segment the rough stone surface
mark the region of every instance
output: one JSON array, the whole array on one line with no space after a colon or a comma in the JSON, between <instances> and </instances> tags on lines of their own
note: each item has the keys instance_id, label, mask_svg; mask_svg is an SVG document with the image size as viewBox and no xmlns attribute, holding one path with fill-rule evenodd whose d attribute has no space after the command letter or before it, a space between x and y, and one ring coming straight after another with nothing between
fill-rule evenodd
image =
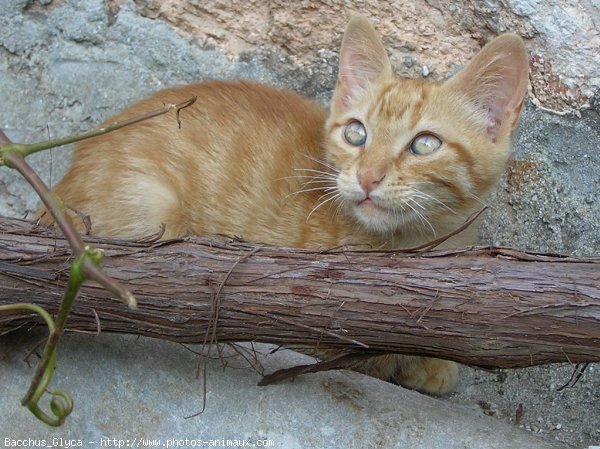
<instances>
[{"instance_id":1,"label":"rough stone surface","mask_svg":"<svg viewBox=\"0 0 600 449\"><path fill-rule=\"evenodd\" d=\"M488 203L492 206L482 228L482 243L514 246L535 251L556 252L591 255L600 254L600 115L595 110L584 113L580 119L575 116L564 117L548 114L531 107L524 112L519 133L514 145L514 157L509 165L505 179Z\"/></svg>"},{"instance_id":2,"label":"rough stone surface","mask_svg":"<svg viewBox=\"0 0 600 449\"><path fill-rule=\"evenodd\" d=\"M319 57L339 45L345 22L352 13L367 14L382 33L393 63L401 75L416 76L430 76L437 79L452 74L474 54L483 42L500 33L514 32L527 39L531 55L532 97L548 108L560 111L591 106L600 87L600 5L597 1L575 0L476 0L445 1L435 0L366 0L355 2L336 0L310 2L290 0L209 1L165 0L135 0L138 11L145 16L165 20L186 36L191 36L206 48L219 48L231 57L262 46L281 48L299 64L310 65ZM406 65L406 57L418 63ZM121 2L114 0L115 8Z\"/></svg>"},{"instance_id":3,"label":"rough stone surface","mask_svg":"<svg viewBox=\"0 0 600 449\"><path fill-rule=\"evenodd\" d=\"M295 90L326 102L335 82L338 45L349 10L340 1L302 2L273 1L267 2L166 1L76 0L64 1L0 0L0 126L13 141L30 142L86 130L140 97L161 87L211 78L248 78ZM482 242L508 245L543 251L600 255L600 117L592 99L558 94L555 79L584 93L598 85L598 57L597 31L588 27L590 21L598 23L598 1L557 1L544 2L519 1L445 2L415 0L410 2L354 2L354 10L372 14L400 74L440 78L457 70L487 38L507 28L531 38L528 44L533 56L533 101L547 108L565 110L590 104L593 109L563 116L550 114L530 103L515 143L515 156L505 180L489 203L494 206L483 223ZM519 425L581 447L600 443L600 378L597 365L588 370L577 385L558 394L556 388L570 379L570 365L489 374L465 369L465 377L457 394L447 398L510 422L520 402L526 411ZM10 170L0 168L0 214L20 216L35 209L37 200L30 187ZM57 149L32 157L36 168L50 184L60 178L68 162L68 151ZM144 373L134 370L125 372L109 390L113 408L122 406L119 401ZM29 373L21 373L7 384L5 375L0 376L0 388L8 388L13 398L20 395ZM148 406L160 400L150 395L154 376L139 394L149 420L162 410ZM106 340L94 349L101 358L119 349L119 340ZM104 430L118 424L108 406L105 416L97 416ZM572 30L569 40L552 34L552 23L559 30ZM149 359L164 357L164 352L144 346ZM68 375L67 382L82 381L75 372ZM129 366L128 358L119 356L114 362ZM6 405L4 391L0 392L0 407ZM97 379L83 379L91 389ZM91 395L95 401L104 394L98 390ZM161 371L162 381L168 382L170 374ZM70 345L63 353L66 358L74 347ZM296 395L291 384L285 394ZM340 427L331 429L335 441ZM548 98L539 96L547 87Z\"/></svg>"},{"instance_id":4,"label":"rough stone surface","mask_svg":"<svg viewBox=\"0 0 600 449\"><path fill-rule=\"evenodd\" d=\"M65 447L64 441L81 441L84 448L109 447L106 440L129 441L126 447L145 447L151 441L160 440L167 448L170 439L206 442L203 447L210 447L210 440L236 440L278 449L381 449L512 449L516 448L559 449L562 445L493 420L480 411L441 402L372 378L348 371L321 373L266 387L255 386L262 376L256 372L311 362L311 358L286 350L267 355L275 348L262 345L237 347L237 352L224 347L221 360L216 356L205 364L190 350L180 345L127 336L93 336L69 335L62 341L54 388L72 393L77 405L65 426L56 430L39 423L19 402L34 371L22 359L28 347L34 346L41 336L22 334L0 337L4 358L0 360L0 438L18 441L64 439L53 447ZM206 377L194 378L198 365ZM430 423L431 417L440 415L446 418ZM187 443L178 447L198 447L198 443ZM416 409L416 399L424 399L420 409ZM450 434L461 435L456 439L447 439Z\"/></svg>"}]
</instances>

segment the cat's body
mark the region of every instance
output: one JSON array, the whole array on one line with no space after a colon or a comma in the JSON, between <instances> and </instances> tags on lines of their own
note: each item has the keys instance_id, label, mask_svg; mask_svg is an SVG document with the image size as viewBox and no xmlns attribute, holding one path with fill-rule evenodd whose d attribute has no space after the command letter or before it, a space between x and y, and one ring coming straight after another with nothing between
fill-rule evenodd
<instances>
[{"instance_id":1,"label":"cat's body","mask_svg":"<svg viewBox=\"0 0 600 449\"><path fill-rule=\"evenodd\" d=\"M290 92L280 91L259 84L214 81L206 83L167 89L110 119L119 120L147 111L161 108L164 104L181 102L194 96L198 98L194 106L180 111L181 130L173 113L119 130L118 147L113 136L109 135L80 143L72 168L56 191L64 202L92 216L93 232L102 235L119 235L134 239L155 233L165 224L165 238L191 233L202 235L221 234L240 237L253 241L293 247L328 247L338 245L340 240L361 241L354 233L352 224L328 219L332 212L325 207L318 209L306 220L309 212L322 192L314 191L296 194L313 174L299 169L327 170L312 159L323 159L324 125L327 115L323 107ZM81 171L93 166L93 176L82 178ZM114 203L122 205L119 215L114 213ZM98 160L96 151L102 151L103 157ZM189 142L195 142L191 152ZM132 175L132 167L136 167L136 174Z\"/></svg>"},{"instance_id":2,"label":"cat's body","mask_svg":"<svg viewBox=\"0 0 600 449\"><path fill-rule=\"evenodd\" d=\"M137 238L154 234L165 224L164 238L193 234L226 234L252 241L290 247L325 248L356 244L377 248L414 246L456 229L475 210L499 178L510 152L510 136L520 112L526 81L526 54L519 38L508 35L487 46L462 74L443 84L395 79L385 52L369 23L363 18L353 18L346 33L340 59L340 75L329 115L321 106L291 93L249 83L213 82L164 90L110 119L111 123L194 97L198 100L180 113L181 129L172 113L79 144L71 170L54 189L67 205L91 217L93 234ZM452 389L458 374L454 363L420 357L382 356L360 366L359 370L429 392L441 393ZM463 233L449 244L459 245L473 243L471 235Z\"/></svg>"},{"instance_id":3,"label":"cat's body","mask_svg":"<svg viewBox=\"0 0 600 449\"><path fill-rule=\"evenodd\" d=\"M166 89L111 118L113 122L196 97L196 104L180 111L181 130L173 113L124 128L115 136L107 135L80 142L71 169L54 190L66 205L91 216L93 234L114 235L134 239L154 234L165 224L164 239L187 234L204 235L222 234L280 246L308 248L328 248L341 245L358 245L376 248L411 246L434 238L433 230L419 222L417 227L375 234L352 220L332 201L318 207L334 180L321 182L322 172L332 173L324 154L326 110L321 106L296 94L253 83L212 81L205 83ZM470 209L435 226L437 236L457 228L474 209ZM189 142L194 142L194 149L190 152Z\"/></svg>"}]
</instances>

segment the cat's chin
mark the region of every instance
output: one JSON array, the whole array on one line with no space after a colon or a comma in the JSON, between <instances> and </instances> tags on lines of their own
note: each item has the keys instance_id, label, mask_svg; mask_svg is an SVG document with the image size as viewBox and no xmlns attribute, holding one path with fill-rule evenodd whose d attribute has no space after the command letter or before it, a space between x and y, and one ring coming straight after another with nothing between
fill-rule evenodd
<instances>
[{"instance_id":1,"label":"cat's chin","mask_svg":"<svg viewBox=\"0 0 600 449\"><path fill-rule=\"evenodd\" d=\"M353 204L352 213L356 221L365 229L374 234L379 234L383 236L388 236L391 234L400 234L406 236L417 236L428 235L435 236L433 229L430 225L428 220L425 216L417 214L411 211L390 209L379 205L372 201L367 200Z\"/></svg>"},{"instance_id":2,"label":"cat's chin","mask_svg":"<svg viewBox=\"0 0 600 449\"><path fill-rule=\"evenodd\" d=\"M353 214L357 221L365 228L372 232L380 234L388 234L397 231L399 227L403 224L403 220L395 211L379 206L374 201L366 200L354 205L352 209Z\"/></svg>"}]
</instances>

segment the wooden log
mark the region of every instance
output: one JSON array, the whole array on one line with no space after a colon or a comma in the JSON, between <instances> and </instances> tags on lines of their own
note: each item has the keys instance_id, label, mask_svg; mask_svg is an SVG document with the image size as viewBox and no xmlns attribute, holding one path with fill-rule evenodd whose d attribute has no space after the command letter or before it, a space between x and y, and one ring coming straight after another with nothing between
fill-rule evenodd
<instances>
[{"instance_id":1,"label":"wooden log","mask_svg":"<svg viewBox=\"0 0 600 449\"><path fill-rule=\"evenodd\" d=\"M69 329L137 334L188 343L256 341L301 347L338 348L374 353L396 352L433 356L484 367L520 367L557 362L600 362L600 258L584 258L523 252L505 248L478 248L410 253L399 251L362 251L340 248L332 250L310 251L270 247L232 240L193 237L181 240L140 243L88 237L87 242L105 250L104 271L129 287L138 300L138 308L132 311L100 287L86 284L75 304L67 325ZM55 314L65 287L71 250L58 233L21 220L2 218L0 222L0 306L16 302L35 302ZM29 312L0 313L0 333L39 319Z\"/></svg>"}]
</instances>

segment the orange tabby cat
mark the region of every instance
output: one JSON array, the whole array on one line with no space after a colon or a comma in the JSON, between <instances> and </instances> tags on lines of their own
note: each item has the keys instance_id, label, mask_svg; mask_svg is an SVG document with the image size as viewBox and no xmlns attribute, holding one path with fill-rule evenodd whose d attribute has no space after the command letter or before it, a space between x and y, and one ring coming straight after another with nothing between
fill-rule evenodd
<instances>
[{"instance_id":1,"label":"orange tabby cat","mask_svg":"<svg viewBox=\"0 0 600 449\"><path fill-rule=\"evenodd\" d=\"M196 104L181 111L181 130L171 114L140 123L114 133L79 143L72 167L55 189L66 205L91 216L93 234L135 239L155 233L165 224L164 239L189 233L237 235L247 240L291 247L324 248L348 244L367 244L373 247L410 247L456 229L476 209L500 176L511 150L511 135L519 116L527 86L527 54L520 37L503 34L484 47L462 72L444 83L396 79L383 46L366 17L351 18L342 43L338 80L329 113L318 105L294 94L247 82L213 82L166 89L111 118L111 123L196 96ZM430 358L391 355L376 357L357 369L428 393L444 393L455 387L458 369L454 363ZM458 245L472 243L472 235L462 235L449 244Z\"/></svg>"}]
</instances>

